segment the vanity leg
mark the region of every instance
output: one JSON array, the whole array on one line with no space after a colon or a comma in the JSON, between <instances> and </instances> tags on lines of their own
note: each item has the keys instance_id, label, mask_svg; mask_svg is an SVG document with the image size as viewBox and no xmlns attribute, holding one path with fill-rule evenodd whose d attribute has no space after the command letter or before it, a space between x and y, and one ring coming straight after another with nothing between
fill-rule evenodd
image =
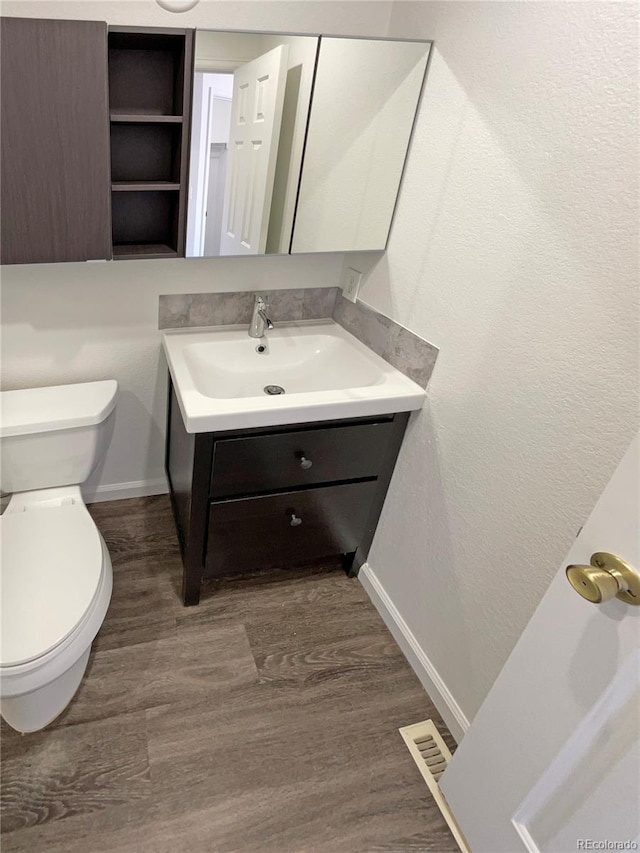
<instances>
[{"instance_id":1,"label":"vanity leg","mask_svg":"<svg viewBox=\"0 0 640 853\"><path fill-rule=\"evenodd\" d=\"M201 579L198 577L190 577L186 571L183 571L182 597L184 606L194 606L199 604L201 589Z\"/></svg>"},{"instance_id":2,"label":"vanity leg","mask_svg":"<svg viewBox=\"0 0 640 853\"><path fill-rule=\"evenodd\" d=\"M342 567L349 578L350 577L357 577L360 566L355 563L356 550L342 555Z\"/></svg>"}]
</instances>

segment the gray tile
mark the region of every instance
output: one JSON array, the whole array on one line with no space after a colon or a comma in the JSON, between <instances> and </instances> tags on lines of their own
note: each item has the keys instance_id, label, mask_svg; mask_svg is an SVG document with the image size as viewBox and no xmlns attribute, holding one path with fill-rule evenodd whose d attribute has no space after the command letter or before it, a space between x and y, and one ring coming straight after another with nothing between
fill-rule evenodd
<instances>
[{"instance_id":1,"label":"gray tile","mask_svg":"<svg viewBox=\"0 0 640 853\"><path fill-rule=\"evenodd\" d=\"M268 296L268 314L274 323L279 321L287 322L305 319L304 314L304 298L302 290L294 289L290 290L271 291Z\"/></svg>"},{"instance_id":2,"label":"gray tile","mask_svg":"<svg viewBox=\"0 0 640 853\"><path fill-rule=\"evenodd\" d=\"M361 303L353 303L339 295L335 306L333 319L341 325L377 354L384 358L388 348L391 321L386 317L373 311Z\"/></svg>"},{"instance_id":3,"label":"gray tile","mask_svg":"<svg viewBox=\"0 0 640 853\"><path fill-rule=\"evenodd\" d=\"M336 286L331 288L308 288L303 290L304 312L305 318L314 319L331 318L339 290Z\"/></svg>"},{"instance_id":4,"label":"gray tile","mask_svg":"<svg viewBox=\"0 0 640 853\"><path fill-rule=\"evenodd\" d=\"M161 295L159 298L159 329L166 328L182 327L188 325L188 319L192 296L188 294L178 294L174 295Z\"/></svg>"},{"instance_id":5,"label":"gray tile","mask_svg":"<svg viewBox=\"0 0 640 853\"><path fill-rule=\"evenodd\" d=\"M388 357L388 362L424 388L426 387L434 369L438 353L438 348L401 326L395 325L390 330Z\"/></svg>"},{"instance_id":6,"label":"gray tile","mask_svg":"<svg viewBox=\"0 0 640 853\"><path fill-rule=\"evenodd\" d=\"M159 296L159 329L244 324L250 323L255 296L255 291L231 292L164 295ZM269 315L274 323L308 319L331 318L338 291L336 287L323 288L277 289L262 292L269 304Z\"/></svg>"},{"instance_id":7,"label":"gray tile","mask_svg":"<svg viewBox=\"0 0 640 853\"><path fill-rule=\"evenodd\" d=\"M423 387L427 385L433 371L439 349L389 318L360 302L353 303L343 297L341 293L336 298L333 319L373 351L401 372Z\"/></svg>"}]
</instances>

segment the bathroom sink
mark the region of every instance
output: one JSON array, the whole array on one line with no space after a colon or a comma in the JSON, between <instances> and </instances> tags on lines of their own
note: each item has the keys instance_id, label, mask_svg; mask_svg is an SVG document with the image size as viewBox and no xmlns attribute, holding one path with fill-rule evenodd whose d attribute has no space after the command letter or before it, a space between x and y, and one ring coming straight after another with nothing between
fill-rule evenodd
<instances>
[{"instance_id":1,"label":"bathroom sink","mask_svg":"<svg viewBox=\"0 0 640 853\"><path fill-rule=\"evenodd\" d=\"M280 324L261 339L250 338L245 326L164 331L163 337L164 349L187 431L191 433L268 426L384 414L420 409L425 397L425 391L371 351L332 320Z\"/></svg>"}]
</instances>

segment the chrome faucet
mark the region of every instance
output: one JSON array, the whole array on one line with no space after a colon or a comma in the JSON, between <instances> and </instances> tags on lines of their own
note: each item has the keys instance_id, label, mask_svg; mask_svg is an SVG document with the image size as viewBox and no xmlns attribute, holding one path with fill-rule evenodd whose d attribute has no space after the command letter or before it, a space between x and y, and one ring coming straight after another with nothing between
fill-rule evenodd
<instances>
[{"instance_id":1,"label":"chrome faucet","mask_svg":"<svg viewBox=\"0 0 640 853\"><path fill-rule=\"evenodd\" d=\"M249 336L253 338L259 338L263 337L265 333L265 328L270 331L274 328L273 324L266 313L267 304L260 295L256 295L254 304L252 317L248 332Z\"/></svg>"}]
</instances>

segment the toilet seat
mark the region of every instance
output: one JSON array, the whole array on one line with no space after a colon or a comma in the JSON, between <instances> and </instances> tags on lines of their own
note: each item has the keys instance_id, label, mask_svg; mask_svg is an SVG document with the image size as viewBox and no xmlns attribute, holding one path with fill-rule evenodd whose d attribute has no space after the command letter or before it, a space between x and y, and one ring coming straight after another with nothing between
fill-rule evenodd
<instances>
[{"instance_id":1,"label":"toilet seat","mask_svg":"<svg viewBox=\"0 0 640 853\"><path fill-rule=\"evenodd\" d=\"M1 542L1 583L0 665L3 669L20 666L43 657L65 641L81 624L92 607L100 589L104 567L102 540L95 524L83 503L72 503L67 505L27 508L23 511L6 512L0 518Z\"/></svg>"}]
</instances>

